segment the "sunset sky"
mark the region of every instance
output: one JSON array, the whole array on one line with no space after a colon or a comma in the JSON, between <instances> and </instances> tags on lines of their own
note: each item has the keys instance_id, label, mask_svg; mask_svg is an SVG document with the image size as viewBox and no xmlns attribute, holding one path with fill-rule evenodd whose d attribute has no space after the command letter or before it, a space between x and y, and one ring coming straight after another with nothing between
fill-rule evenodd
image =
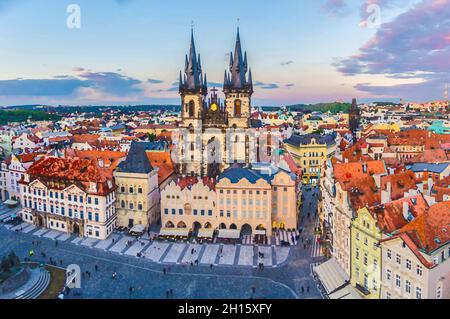
<instances>
[{"instance_id":1,"label":"sunset sky","mask_svg":"<svg viewBox=\"0 0 450 319\"><path fill-rule=\"evenodd\" d=\"M450 83L450 0L242 0L213 1L208 0L0 0L0 105L31 104L68 104L72 105L107 104L178 104L177 82L179 72L184 66L184 55L188 53L191 26L193 22L197 51L201 54L203 70L207 75L211 86L221 86L224 72L229 63L229 52L233 50L236 36L236 27L240 25L242 45L247 52L255 83L254 105L276 105L358 99L377 100L393 98L402 98L412 101L443 99L445 83ZM76 3L81 9L81 29L67 28L67 6ZM380 16L374 11L368 9L380 8Z\"/></svg>"}]
</instances>

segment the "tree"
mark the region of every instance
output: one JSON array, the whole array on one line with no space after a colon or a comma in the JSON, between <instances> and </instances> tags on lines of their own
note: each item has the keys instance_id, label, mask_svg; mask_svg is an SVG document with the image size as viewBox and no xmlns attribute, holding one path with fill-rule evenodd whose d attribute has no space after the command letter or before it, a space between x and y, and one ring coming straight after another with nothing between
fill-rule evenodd
<instances>
[{"instance_id":1,"label":"tree","mask_svg":"<svg viewBox=\"0 0 450 319\"><path fill-rule=\"evenodd\" d=\"M154 142L156 140L157 136L153 133L149 133L148 136L148 138L150 142Z\"/></svg>"}]
</instances>

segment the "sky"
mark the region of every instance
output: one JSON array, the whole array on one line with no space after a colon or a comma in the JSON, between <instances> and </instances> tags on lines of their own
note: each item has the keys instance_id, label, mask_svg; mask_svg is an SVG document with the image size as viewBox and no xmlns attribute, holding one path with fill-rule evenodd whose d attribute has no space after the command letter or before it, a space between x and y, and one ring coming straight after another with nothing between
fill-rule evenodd
<instances>
[{"instance_id":1,"label":"sky","mask_svg":"<svg viewBox=\"0 0 450 319\"><path fill-rule=\"evenodd\" d=\"M179 104L178 81L179 71L184 68L184 56L189 52L190 33L193 26L197 51L201 54L203 70L207 75L210 86L222 86L224 70L229 66L229 52L234 50L237 26L239 26L243 48L247 53L255 84L254 105L279 105L339 101L350 101L353 97L363 100L403 99L411 101L443 100L445 84L450 82L450 0L233 0L221 1L197 0L0 0L0 105L36 104L65 105L90 105ZM79 28L73 28L74 24L79 21Z\"/></svg>"}]
</instances>

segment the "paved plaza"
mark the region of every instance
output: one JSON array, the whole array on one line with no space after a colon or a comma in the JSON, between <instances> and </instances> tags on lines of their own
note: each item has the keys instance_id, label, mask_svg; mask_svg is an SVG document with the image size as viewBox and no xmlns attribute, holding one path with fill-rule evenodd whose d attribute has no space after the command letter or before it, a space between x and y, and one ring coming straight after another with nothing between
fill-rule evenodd
<instances>
[{"instance_id":1,"label":"paved plaza","mask_svg":"<svg viewBox=\"0 0 450 319\"><path fill-rule=\"evenodd\" d=\"M192 244L188 243L152 242L147 239L140 239L116 233L106 240L99 240L91 238L83 238L76 236L71 236L65 233L59 231L41 228L23 222L22 224L9 228L10 231L27 234L43 239L47 239L60 242L68 242L74 245L87 247L94 250L97 249L112 253L124 255L136 258L144 258L156 263L169 264L188 264L197 262L204 265L226 266L257 267L258 263L263 263L267 267L278 266L286 262L288 257L290 248L278 246L238 245L210 244Z\"/></svg>"},{"instance_id":2,"label":"paved plaza","mask_svg":"<svg viewBox=\"0 0 450 319\"><path fill-rule=\"evenodd\" d=\"M285 247L274 245L232 245L159 242L133 238L116 232L105 241L71 236L54 230L40 229L25 223L15 226L0 223L0 256L13 250L22 258L28 257L28 250L34 250L36 253L32 260L48 262L50 258L64 268L73 263L81 266L82 271L90 271L92 277L83 279L82 288L77 296L69 295L70 298L166 298L166 291L171 288L174 292L172 298L182 299L261 298L287 299L296 298L322 298L310 273L313 267L320 264L322 257L313 256L312 252L320 249L312 245L305 248L302 243L307 240L314 241L313 229L316 224L314 216L306 217L308 212L313 210L309 204L316 205L311 192L306 194L299 227L303 230L301 241L297 246ZM264 264L264 271L258 268L259 262ZM113 272L117 272L117 277L112 279ZM254 287L257 293L252 293ZM94 271L97 265L98 272Z\"/></svg>"}]
</instances>

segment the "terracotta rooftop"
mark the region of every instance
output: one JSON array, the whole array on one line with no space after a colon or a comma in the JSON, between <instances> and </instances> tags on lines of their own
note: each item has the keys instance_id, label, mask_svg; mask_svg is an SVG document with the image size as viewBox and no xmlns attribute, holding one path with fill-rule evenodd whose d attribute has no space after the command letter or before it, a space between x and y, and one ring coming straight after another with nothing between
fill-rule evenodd
<instances>
[{"instance_id":1,"label":"terracotta rooftop","mask_svg":"<svg viewBox=\"0 0 450 319\"><path fill-rule=\"evenodd\" d=\"M342 182L349 181L355 178L360 178L368 175L381 174L387 174L386 169L383 161L367 161L365 163L367 168L364 172L364 162L341 163L337 163L333 165L334 172L334 176L337 182Z\"/></svg>"},{"instance_id":2,"label":"terracotta rooftop","mask_svg":"<svg viewBox=\"0 0 450 319\"><path fill-rule=\"evenodd\" d=\"M414 220L403 227L399 230L398 234L416 254L420 251L426 254L430 254L437 249L449 243L450 241L450 202L443 202L431 206L425 213L420 215Z\"/></svg>"},{"instance_id":3,"label":"terracotta rooftop","mask_svg":"<svg viewBox=\"0 0 450 319\"><path fill-rule=\"evenodd\" d=\"M97 183L97 190L95 193L100 195L104 195L114 190L114 185L111 179L107 178L101 171L95 162L91 160L48 157L40 160L33 164L27 171L27 173L30 177L30 182L38 178L42 183L50 185L52 187L64 189L73 184L75 184L86 191L89 191L90 183ZM27 184L23 179L21 182Z\"/></svg>"},{"instance_id":4,"label":"terracotta rooftop","mask_svg":"<svg viewBox=\"0 0 450 319\"><path fill-rule=\"evenodd\" d=\"M159 168L158 173L158 180L160 185L170 177L174 172L174 165L171 158L170 153L171 152L147 152L147 156L150 162L153 167L157 167Z\"/></svg>"},{"instance_id":5,"label":"terracotta rooftop","mask_svg":"<svg viewBox=\"0 0 450 319\"><path fill-rule=\"evenodd\" d=\"M409 210L411 214L414 218L422 214L428 209L428 205L423 196L420 194L415 196L407 198L402 198L383 205L380 205L369 208L369 210L375 218L377 222L378 227L385 233L389 234L394 232L405 226L409 221L404 218L403 211L403 205L405 202L408 203Z\"/></svg>"},{"instance_id":6,"label":"terracotta rooftop","mask_svg":"<svg viewBox=\"0 0 450 319\"><path fill-rule=\"evenodd\" d=\"M408 170L408 171L401 172L391 175L381 177L381 190L387 190L387 183L391 182L391 198L394 200L404 197L404 193L412 189L415 190L417 189L415 175L413 172Z\"/></svg>"}]
</instances>

